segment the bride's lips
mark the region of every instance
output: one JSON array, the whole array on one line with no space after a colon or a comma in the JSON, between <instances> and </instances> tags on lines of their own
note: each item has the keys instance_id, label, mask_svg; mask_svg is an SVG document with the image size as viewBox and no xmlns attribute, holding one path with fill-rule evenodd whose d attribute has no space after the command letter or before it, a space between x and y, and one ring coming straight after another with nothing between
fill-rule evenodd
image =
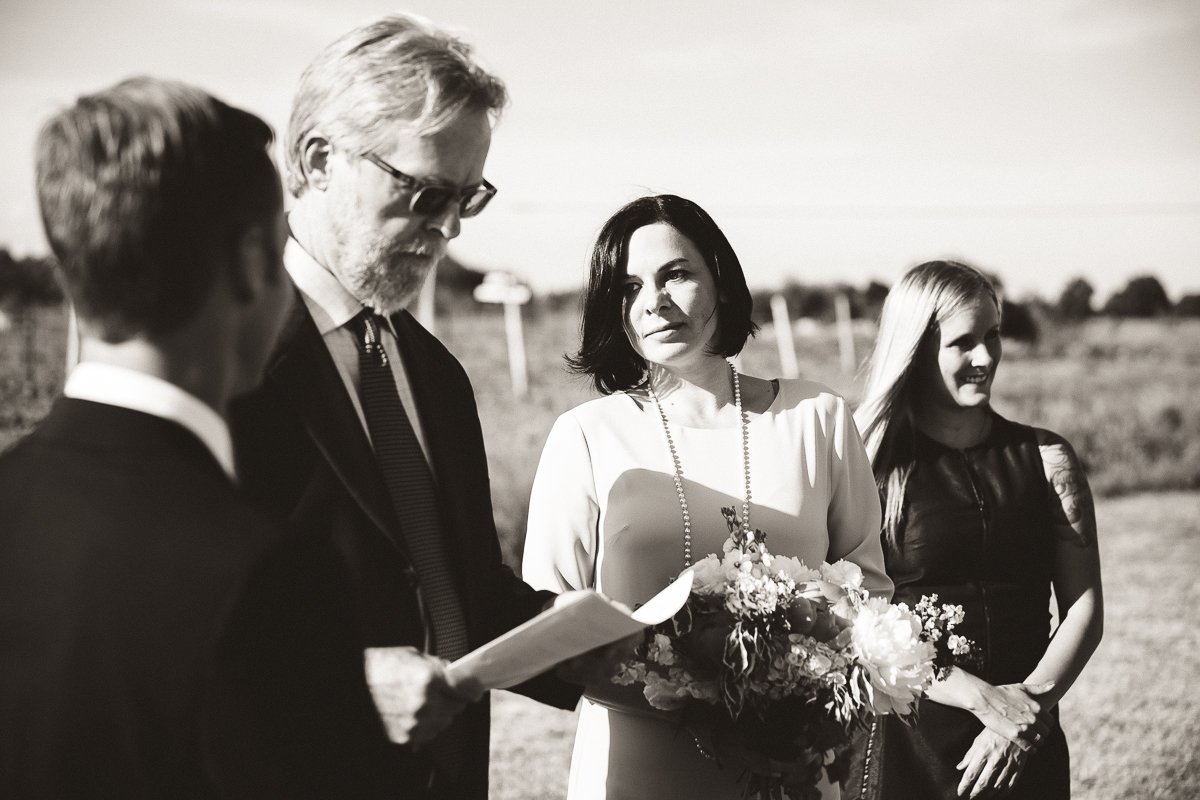
<instances>
[{"instance_id":1,"label":"bride's lips","mask_svg":"<svg viewBox=\"0 0 1200 800\"><path fill-rule=\"evenodd\" d=\"M644 336L649 336L666 332L673 332L683 327L683 323L671 323L659 327L645 333Z\"/></svg>"}]
</instances>

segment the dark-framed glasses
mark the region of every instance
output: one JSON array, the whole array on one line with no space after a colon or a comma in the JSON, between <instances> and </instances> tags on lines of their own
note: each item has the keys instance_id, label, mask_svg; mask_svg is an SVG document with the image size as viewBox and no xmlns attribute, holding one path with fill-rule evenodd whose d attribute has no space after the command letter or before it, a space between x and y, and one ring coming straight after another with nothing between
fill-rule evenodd
<instances>
[{"instance_id":1,"label":"dark-framed glasses","mask_svg":"<svg viewBox=\"0 0 1200 800\"><path fill-rule=\"evenodd\" d=\"M459 217L466 218L476 216L484 209L498 190L485 179L477 186L466 188L461 190L411 176L397 169L372 153L364 153L360 156L375 165L394 178L412 192L408 207L412 213L424 215L438 215L452 202L457 202L459 209Z\"/></svg>"}]
</instances>

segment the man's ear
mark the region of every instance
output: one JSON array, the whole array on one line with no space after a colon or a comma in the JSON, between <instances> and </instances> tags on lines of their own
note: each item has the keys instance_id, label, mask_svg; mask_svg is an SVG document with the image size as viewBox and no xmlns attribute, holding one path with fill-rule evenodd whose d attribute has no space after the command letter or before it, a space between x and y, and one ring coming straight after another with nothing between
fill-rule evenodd
<instances>
[{"instance_id":1,"label":"man's ear","mask_svg":"<svg viewBox=\"0 0 1200 800\"><path fill-rule=\"evenodd\" d=\"M331 159L332 147L328 139L316 132L310 134L305 140L302 152L301 165L308 187L323 192L328 186L331 179Z\"/></svg>"}]
</instances>

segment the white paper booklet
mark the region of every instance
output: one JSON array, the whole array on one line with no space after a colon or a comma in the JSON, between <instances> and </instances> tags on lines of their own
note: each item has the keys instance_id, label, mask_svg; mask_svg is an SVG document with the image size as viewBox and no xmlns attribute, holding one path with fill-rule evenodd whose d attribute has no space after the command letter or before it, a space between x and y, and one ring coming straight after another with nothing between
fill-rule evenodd
<instances>
[{"instance_id":1,"label":"white paper booklet","mask_svg":"<svg viewBox=\"0 0 1200 800\"><path fill-rule=\"evenodd\" d=\"M474 678L486 690L511 687L544 672L560 662L629 636L647 627L668 620L683 606L690 594L694 573L688 569L671 584L631 614L607 598L593 590L569 592L560 596L553 607L452 663L447 670L453 683Z\"/></svg>"}]
</instances>

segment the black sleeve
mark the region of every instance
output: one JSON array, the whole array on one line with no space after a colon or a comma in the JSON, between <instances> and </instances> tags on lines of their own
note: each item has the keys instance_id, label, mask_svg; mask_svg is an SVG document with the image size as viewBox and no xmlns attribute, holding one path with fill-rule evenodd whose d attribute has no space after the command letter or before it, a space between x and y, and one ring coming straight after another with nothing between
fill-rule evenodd
<instances>
[{"instance_id":1,"label":"black sleeve","mask_svg":"<svg viewBox=\"0 0 1200 800\"><path fill-rule=\"evenodd\" d=\"M262 560L245 589L221 637L201 733L208 769L225 796L241 798L421 797L428 781L427 760L389 741L366 686L362 650L354 619L349 582L331 545L320 537L289 535Z\"/></svg>"}]
</instances>

